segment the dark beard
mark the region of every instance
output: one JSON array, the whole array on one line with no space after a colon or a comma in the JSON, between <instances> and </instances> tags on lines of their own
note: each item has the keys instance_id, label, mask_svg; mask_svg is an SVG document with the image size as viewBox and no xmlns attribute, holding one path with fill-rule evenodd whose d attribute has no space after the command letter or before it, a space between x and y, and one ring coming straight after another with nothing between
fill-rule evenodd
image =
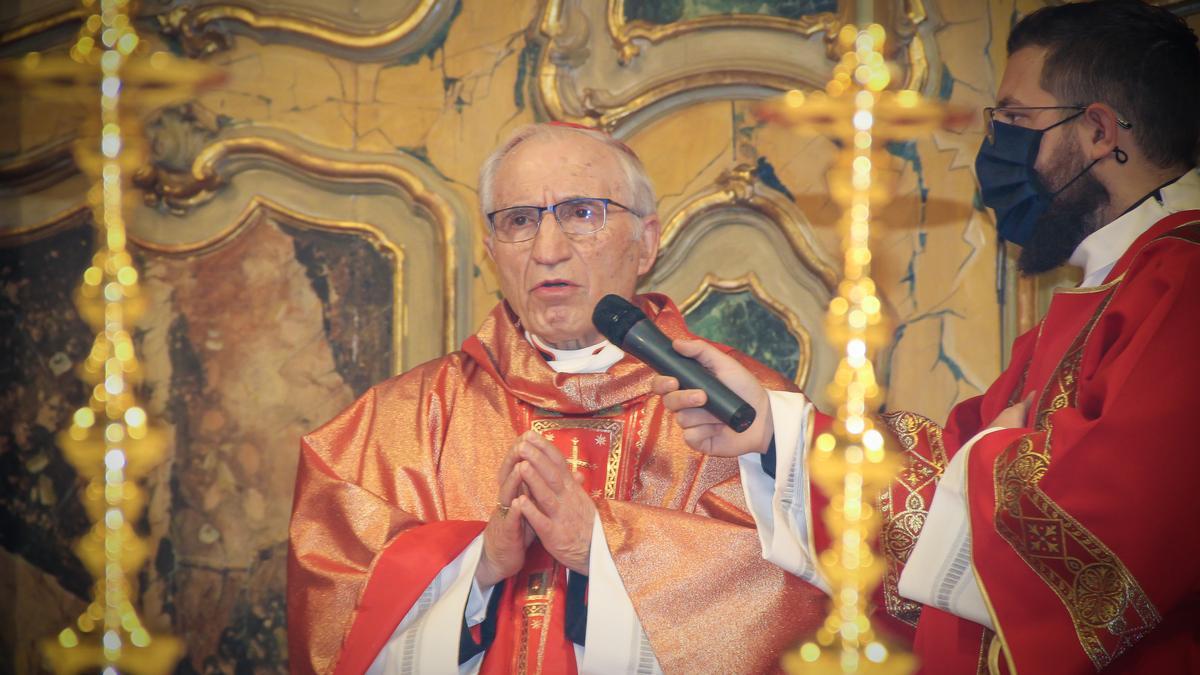
<instances>
[{"instance_id":1,"label":"dark beard","mask_svg":"<svg viewBox=\"0 0 1200 675\"><path fill-rule=\"evenodd\" d=\"M1023 275L1034 275L1049 271L1067 262L1080 243L1099 226L1100 210L1109 203L1109 192L1091 173L1089 169L1053 199L1050 205L1035 224L1029 241L1021 250L1016 266ZM1049 190L1059 189L1085 170L1086 165L1077 143L1069 153L1069 157L1059 166L1050 168L1049 174L1043 182Z\"/></svg>"}]
</instances>

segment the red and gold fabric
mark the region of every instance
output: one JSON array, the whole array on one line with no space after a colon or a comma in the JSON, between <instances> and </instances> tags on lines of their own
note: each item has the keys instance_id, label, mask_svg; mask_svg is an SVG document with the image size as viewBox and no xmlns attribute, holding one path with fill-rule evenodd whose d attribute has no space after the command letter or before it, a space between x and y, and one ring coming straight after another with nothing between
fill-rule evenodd
<instances>
[{"instance_id":1,"label":"red and gold fabric","mask_svg":"<svg viewBox=\"0 0 1200 675\"><path fill-rule=\"evenodd\" d=\"M291 668L297 672L363 672L432 579L480 533L495 506L497 468L516 436L531 428L545 432L587 478L615 565L661 666L667 672L771 672L783 650L821 621L824 594L762 559L753 520L747 513L735 459L709 458L687 448L659 398L650 394L651 370L629 356L603 374L555 374L526 339L512 312L502 302L460 350L375 386L337 417L303 440L290 536L288 609ZM563 630L564 572L535 542L522 572L505 584L495 641L484 657L483 672L571 672L575 656ZM682 315L666 296L649 294L636 301L669 337L689 336ZM787 381L744 356L737 355L770 389L789 389Z\"/></svg>"},{"instance_id":2,"label":"red and gold fabric","mask_svg":"<svg viewBox=\"0 0 1200 675\"><path fill-rule=\"evenodd\" d=\"M886 521L880 545L890 559L881 604L889 615L916 627L915 649L927 673L958 673L994 670L1024 673L1083 673L1106 669L1126 674L1200 671L1200 539L1193 532L1200 510L1195 494L1200 470L1200 444L1189 422L1200 403L1200 212L1187 210L1161 220L1131 246L1100 287L1059 291L1040 325L1014 342L1011 365L984 394L955 407L945 427L906 412L885 416L905 455L908 465L882 499ZM931 607L920 607L898 596L896 582L923 524L937 479L955 453L1009 405L1033 395L1026 428L997 430L978 439L967 458L967 484L973 565L997 633Z\"/></svg>"}]
</instances>

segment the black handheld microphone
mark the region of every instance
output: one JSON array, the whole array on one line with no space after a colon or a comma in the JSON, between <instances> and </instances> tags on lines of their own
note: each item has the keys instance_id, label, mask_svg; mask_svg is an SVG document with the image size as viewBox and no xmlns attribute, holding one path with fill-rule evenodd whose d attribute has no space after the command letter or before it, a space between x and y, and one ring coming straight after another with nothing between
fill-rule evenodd
<instances>
[{"instance_id":1,"label":"black handheld microphone","mask_svg":"<svg viewBox=\"0 0 1200 675\"><path fill-rule=\"evenodd\" d=\"M601 299L593 312L592 321L597 330L609 340L648 365L658 373L676 378L682 389L700 389L707 393L707 401L703 408L739 433L751 427L756 415L755 409L718 380L696 360L683 356L673 349L671 340L660 331L641 310L619 296L610 294Z\"/></svg>"}]
</instances>

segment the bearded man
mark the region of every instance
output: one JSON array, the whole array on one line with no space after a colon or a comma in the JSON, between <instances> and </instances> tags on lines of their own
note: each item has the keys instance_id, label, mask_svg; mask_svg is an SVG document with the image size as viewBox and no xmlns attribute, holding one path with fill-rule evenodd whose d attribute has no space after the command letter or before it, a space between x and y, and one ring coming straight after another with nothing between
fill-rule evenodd
<instances>
[{"instance_id":1,"label":"bearded man","mask_svg":"<svg viewBox=\"0 0 1200 675\"><path fill-rule=\"evenodd\" d=\"M1101 0L1041 9L1016 24L1008 41L1009 57L995 108L986 109L987 134L976 163L984 203L995 210L1000 236L1023 247L1018 265L1024 273L1039 273L1069 262L1084 270L1080 287L1057 292L1043 321L1013 344L1011 364L984 394L955 406L945 426L909 412L883 416L908 464L879 502L886 521L879 546L889 563L877 606L898 625L915 627L915 651L925 673L973 673L984 667L1014 673L1083 673L1106 669L1122 673L1200 672L1200 539L1192 530L1200 515L1196 493L1200 464L1195 431L1187 421L1200 407L1200 177L1194 171L1200 133L1200 55L1195 34L1171 12L1132 0ZM748 499L763 536L765 556L800 574L812 574L820 532L804 460L815 433L832 424L799 394L767 392L734 361L698 342L679 342L677 350L700 359L773 423L756 436L728 433L700 408L703 392L681 391L670 377L655 380L693 447L720 456L740 456Z\"/></svg>"},{"instance_id":2,"label":"bearded man","mask_svg":"<svg viewBox=\"0 0 1200 675\"><path fill-rule=\"evenodd\" d=\"M653 372L599 335L589 319L598 300L611 292L635 302L668 336L690 337L678 308L664 295L634 295L638 277L650 270L657 252L660 226L652 190L641 163L626 146L599 132L552 124L521 128L493 154L481 171L480 194L489 227L486 245L505 297L461 349L375 386L342 413L303 440L290 533L288 596L290 665L297 672L384 673L762 672L776 669L781 651L820 619L821 592L761 559L753 520L746 509L736 460L707 457L688 449L650 386ZM746 367L766 387L787 388L786 380L729 348L716 347Z\"/></svg>"}]
</instances>

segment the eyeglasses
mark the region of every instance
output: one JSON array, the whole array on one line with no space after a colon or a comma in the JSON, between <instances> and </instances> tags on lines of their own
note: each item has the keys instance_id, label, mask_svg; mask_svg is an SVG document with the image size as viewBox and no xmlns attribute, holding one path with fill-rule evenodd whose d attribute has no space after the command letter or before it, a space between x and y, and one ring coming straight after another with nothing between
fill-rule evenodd
<instances>
[{"instance_id":1,"label":"eyeglasses","mask_svg":"<svg viewBox=\"0 0 1200 675\"><path fill-rule=\"evenodd\" d=\"M550 211L563 232L570 236L583 236L593 234L606 227L608 206L615 206L639 217L643 215L613 200L604 198L572 198L545 207L531 206L516 206L498 210L487 214L490 229L498 241L509 243L517 243L530 240L536 236L545 212Z\"/></svg>"},{"instance_id":2,"label":"eyeglasses","mask_svg":"<svg viewBox=\"0 0 1200 675\"><path fill-rule=\"evenodd\" d=\"M983 109L983 115L986 135L989 142L995 142L995 134L994 125L999 115L1001 123L1014 124L1019 118L1027 116L1023 114L1030 111L1053 110L1073 110L1075 113L1047 127L1037 130L1044 132L1070 121L1083 114L1089 106L1085 105L1073 105L1071 106L1021 106L987 107ZM1132 123L1118 115L1117 122L1120 127L1127 130L1132 128Z\"/></svg>"}]
</instances>

